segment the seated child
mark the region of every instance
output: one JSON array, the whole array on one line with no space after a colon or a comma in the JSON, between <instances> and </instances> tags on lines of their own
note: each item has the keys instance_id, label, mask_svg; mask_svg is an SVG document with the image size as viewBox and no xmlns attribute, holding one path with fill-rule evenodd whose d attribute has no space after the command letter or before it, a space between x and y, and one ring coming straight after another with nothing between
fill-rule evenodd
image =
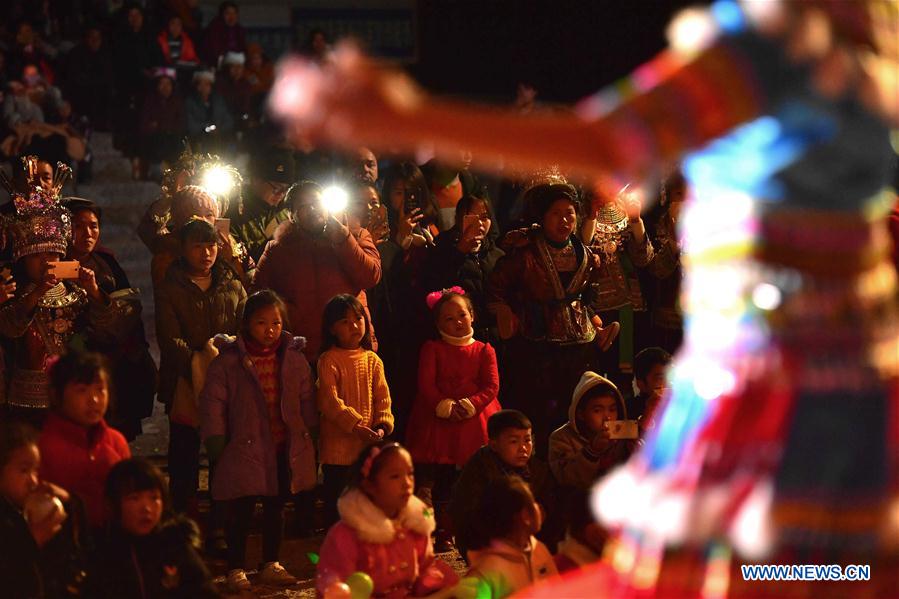
<instances>
[{"instance_id":1,"label":"seated child","mask_svg":"<svg viewBox=\"0 0 899 599\"><path fill-rule=\"evenodd\" d=\"M600 559L607 536L606 531L594 519L590 505L590 496L588 492L576 491L570 495L567 503L568 527L566 536L559 544L554 560L559 573L563 573L583 567Z\"/></svg>"},{"instance_id":2,"label":"seated child","mask_svg":"<svg viewBox=\"0 0 899 599\"><path fill-rule=\"evenodd\" d=\"M672 358L668 352L659 347L649 347L636 354L634 361L634 378L639 394L629 399L627 406L627 412L630 418L639 420L641 424L641 432L648 427L657 406L667 386L667 371Z\"/></svg>"},{"instance_id":3,"label":"seated child","mask_svg":"<svg viewBox=\"0 0 899 599\"><path fill-rule=\"evenodd\" d=\"M109 473L105 488L105 495L111 509L109 535L100 545L98 560L99 567L90 596L105 599L128 597L182 597L201 598L220 597L198 552L199 532L193 521L183 517L172 518L166 483L161 472L146 460L135 458L119 462Z\"/></svg>"},{"instance_id":4,"label":"seated child","mask_svg":"<svg viewBox=\"0 0 899 599\"><path fill-rule=\"evenodd\" d=\"M39 480L40 457L35 430L21 422L0 420L0 575L3 581L3 596L19 598L63 596L65 588L80 590L83 579L79 561L83 556L78 550L81 544L78 532L84 522L75 526L71 523L79 520L76 506L69 501L69 494L59 487Z\"/></svg>"},{"instance_id":5,"label":"seated child","mask_svg":"<svg viewBox=\"0 0 899 599\"><path fill-rule=\"evenodd\" d=\"M99 354L73 351L61 357L50 369L51 395L51 409L39 439L42 478L64 488L78 496L84 504L90 525L96 529L105 525L105 512L103 489L107 474L116 463L130 456L130 449L123 435L106 424L104 418L109 402L109 374L104 360Z\"/></svg>"},{"instance_id":6,"label":"seated child","mask_svg":"<svg viewBox=\"0 0 899 599\"><path fill-rule=\"evenodd\" d=\"M584 373L574 391L569 410L569 422L553 432L549 440L549 464L553 474L560 485L587 491L595 480L629 457L636 446L636 439L610 439L607 425L610 421L627 419L627 414L622 396L615 385L608 379L589 371Z\"/></svg>"},{"instance_id":7,"label":"seated child","mask_svg":"<svg viewBox=\"0 0 899 599\"><path fill-rule=\"evenodd\" d=\"M485 595L493 599L502 599L534 583L558 575L556 566L547 547L533 536L540 530L543 521L542 510L535 500L528 485L517 476L499 478L488 483L476 514L478 535L473 538L473 545L468 554L471 567L468 576L479 578L478 597ZM485 585L490 594L484 592Z\"/></svg>"},{"instance_id":8,"label":"seated child","mask_svg":"<svg viewBox=\"0 0 899 599\"><path fill-rule=\"evenodd\" d=\"M453 489L450 511L456 537L455 542L460 554L465 558L473 530L477 525L475 515L485 489L492 480L516 475L529 484L532 492L554 523L557 519L553 497L555 485L547 465L533 457L533 443L531 423L524 414L516 410L505 409L494 413L487 421L488 443L476 452L464 466ZM551 536L557 532L553 527L543 532L549 545L562 536Z\"/></svg>"},{"instance_id":9,"label":"seated child","mask_svg":"<svg viewBox=\"0 0 899 599\"><path fill-rule=\"evenodd\" d=\"M329 596L329 587L342 583L353 573L361 571L369 575L374 585L372 596L394 598L429 595L454 586L458 578L448 564L433 556L430 536L436 527L433 513L422 501L413 495L414 479L412 458L399 443L381 441L364 449L351 468L349 485L337 503L340 521L331 527L320 550L316 586L319 596Z\"/></svg>"}]
</instances>

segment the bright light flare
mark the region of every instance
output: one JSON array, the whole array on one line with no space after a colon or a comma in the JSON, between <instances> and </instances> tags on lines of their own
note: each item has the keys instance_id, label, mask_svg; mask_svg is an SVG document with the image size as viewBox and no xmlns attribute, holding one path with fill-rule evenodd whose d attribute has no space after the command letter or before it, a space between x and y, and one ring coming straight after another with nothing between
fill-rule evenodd
<instances>
[{"instance_id":1,"label":"bright light flare","mask_svg":"<svg viewBox=\"0 0 899 599\"><path fill-rule=\"evenodd\" d=\"M323 210L331 214L340 213L344 212L348 204L349 197L347 191L339 186L333 185L323 189L321 197L321 205Z\"/></svg>"},{"instance_id":2,"label":"bright light flare","mask_svg":"<svg viewBox=\"0 0 899 599\"><path fill-rule=\"evenodd\" d=\"M229 170L220 166L213 166L204 172L201 179L201 186L210 193L217 196L227 196L235 186L235 180Z\"/></svg>"}]
</instances>

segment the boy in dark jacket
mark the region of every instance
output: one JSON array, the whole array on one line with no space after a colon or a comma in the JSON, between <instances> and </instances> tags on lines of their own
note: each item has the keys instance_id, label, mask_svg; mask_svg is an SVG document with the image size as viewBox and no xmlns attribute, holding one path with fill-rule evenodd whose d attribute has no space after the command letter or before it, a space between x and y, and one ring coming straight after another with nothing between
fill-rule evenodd
<instances>
[{"instance_id":1,"label":"boy in dark jacket","mask_svg":"<svg viewBox=\"0 0 899 599\"><path fill-rule=\"evenodd\" d=\"M668 367L672 358L668 352L660 347L650 347L641 351L635 356L634 373L634 378L639 394L628 401L627 410L629 417L641 421L641 429L645 429L667 385L666 379Z\"/></svg>"},{"instance_id":2,"label":"boy in dark jacket","mask_svg":"<svg viewBox=\"0 0 899 599\"><path fill-rule=\"evenodd\" d=\"M590 489L595 481L616 465L625 461L632 453L637 443L636 439L610 439L609 423L613 421L626 420L628 415L622 395L611 381L590 371L584 373L574 391L569 410L569 422L554 431L549 438L549 467L560 485L586 491Z\"/></svg>"},{"instance_id":3,"label":"boy in dark jacket","mask_svg":"<svg viewBox=\"0 0 899 599\"><path fill-rule=\"evenodd\" d=\"M533 456L533 443L531 422L524 414L516 410L500 410L487 419L488 443L475 453L464 466L454 487L450 507L451 518L456 535L455 542L460 554L467 559L466 552L470 545L472 537L471 527L483 493L489 482L504 476L518 476L528 483L535 498L546 514L546 519L538 537L552 550L563 532L557 524L558 520L553 496L556 485L546 464Z\"/></svg>"}]
</instances>

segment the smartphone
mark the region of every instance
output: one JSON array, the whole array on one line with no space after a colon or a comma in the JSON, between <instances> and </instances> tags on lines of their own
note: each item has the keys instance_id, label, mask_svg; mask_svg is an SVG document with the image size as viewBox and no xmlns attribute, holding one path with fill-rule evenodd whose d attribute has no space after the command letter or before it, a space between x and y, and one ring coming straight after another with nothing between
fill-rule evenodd
<instances>
[{"instance_id":1,"label":"smartphone","mask_svg":"<svg viewBox=\"0 0 899 599\"><path fill-rule=\"evenodd\" d=\"M414 210L420 209L420 205L414 193L407 193L404 200L404 211L406 215L410 214Z\"/></svg>"},{"instance_id":2,"label":"smartphone","mask_svg":"<svg viewBox=\"0 0 899 599\"><path fill-rule=\"evenodd\" d=\"M80 263L73 259L72 261L66 261L50 262L49 266L53 275L58 279L79 279Z\"/></svg>"},{"instance_id":3,"label":"smartphone","mask_svg":"<svg viewBox=\"0 0 899 599\"><path fill-rule=\"evenodd\" d=\"M612 421L608 421L606 425L609 431L609 439L634 439L638 438L638 425L636 420L616 420Z\"/></svg>"},{"instance_id":4,"label":"smartphone","mask_svg":"<svg viewBox=\"0 0 899 599\"><path fill-rule=\"evenodd\" d=\"M224 236L228 237L230 233L230 218L216 218L214 226L216 233Z\"/></svg>"}]
</instances>

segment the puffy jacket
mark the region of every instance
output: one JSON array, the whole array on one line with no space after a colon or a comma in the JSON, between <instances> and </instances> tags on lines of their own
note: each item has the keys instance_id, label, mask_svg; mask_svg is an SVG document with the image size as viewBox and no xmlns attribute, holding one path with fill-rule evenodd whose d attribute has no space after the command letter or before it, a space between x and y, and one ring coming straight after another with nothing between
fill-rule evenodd
<instances>
[{"instance_id":1,"label":"puffy jacket","mask_svg":"<svg viewBox=\"0 0 899 599\"><path fill-rule=\"evenodd\" d=\"M191 361L194 352L202 350L208 340L218 334L236 334L239 327L238 306L247 294L231 268L218 263L213 266L213 283L205 293L192 282L180 262L172 263L156 293L156 319L157 337L160 348L160 384L158 400L169 405L174 395L175 386L179 375L191 381Z\"/></svg>"},{"instance_id":2,"label":"puffy jacket","mask_svg":"<svg viewBox=\"0 0 899 599\"><path fill-rule=\"evenodd\" d=\"M95 527L103 526L105 519L104 487L107 474L116 463L130 457L130 449L123 435L110 427L103 421L91 428L85 428L51 412L47 417L39 439L41 458L41 477L79 496L84 503L90 524Z\"/></svg>"},{"instance_id":3,"label":"puffy jacket","mask_svg":"<svg viewBox=\"0 0 899 599\"><path fill-rule=\"evenodd\" d=\"M372 596L396 598L411 596L424 596L453 585L458 578L448 564L434 557L430 537L436 526L433 514L422 501L413 495L394 521L390 519L359 489L351 489L338 500L338 511L342 520L330 528L321 547L316 586L320 597L325 589L336 581L343 582L352 573L362 571L371 577L374 587Z\"/></svg>"},{"instance_id":4,"label":"puffy jacket","mask_svg":"<svg viewBox=\"0 0 899 599\"><path fill-rule=\"evenodd\" d=\"M541 580L558 575L554 560L546 546L535 538L531 537L529 547L525 550L515 547L503 540L495 540L485 549L468 551L468 557L471 567L468 576L477 577L491 592L487 595L492 599L502 599Z\"/></svg>"},{"instance_id":5,"label":"puffy jacket","mask_svg":"<svg viewBox=\"0 0 899 599\"><path fill-rule=\"evenodd\" d=\"M287 305L292 332L307 338L306 355L311 362L317 359L321 341L321 320L325 305L335 295L346 293L356 295L368 313L365 290L377 284L381 276L380 257L369 232L363 229L337 244L332 244L327 237L310 235L291 222L284 222L277 228L273 241L267 245L257 267L253 287L259 289L269 288L280 294Z\"/></svg>"},{"instance_id":6,"label":"puffy jacket","mask_svg":"<svg viewBox=\"0 0 899 599\"><path fill-rule=\"evenodd\" d=\"M271 435L268 409L256 371L242 339L227 340L217 337L216 342L220 353L208 367L204 386L200 396L201 430L204 439L215 436L228 436L228 442L221 457L216 464L212 484L213 499L224 500L253 495L275 496L279 494L275 445ZM317 425L318 417L314 399L311 369L302 352L306 340L283 331L279 350L280 374L281 415L287 430L287 453L291 476L291 493L313 488L316 481L315 452L309 429Z\"/></svg>"},{"instance_id":7,"label":"puffy jacket","mask_svg":"<svg viewBox=\"0 0 899 599\"><path fill-rule=\"evenodd\" d=\"M182 32L180 36L181 48L180 56L178 60L185 62L200 62L193 43L191 39L186 33ZM165 30L162 30L157 37L157 41L166 64L174 64L170 52L168 32Z\"/></svg>"}]
</instances>

